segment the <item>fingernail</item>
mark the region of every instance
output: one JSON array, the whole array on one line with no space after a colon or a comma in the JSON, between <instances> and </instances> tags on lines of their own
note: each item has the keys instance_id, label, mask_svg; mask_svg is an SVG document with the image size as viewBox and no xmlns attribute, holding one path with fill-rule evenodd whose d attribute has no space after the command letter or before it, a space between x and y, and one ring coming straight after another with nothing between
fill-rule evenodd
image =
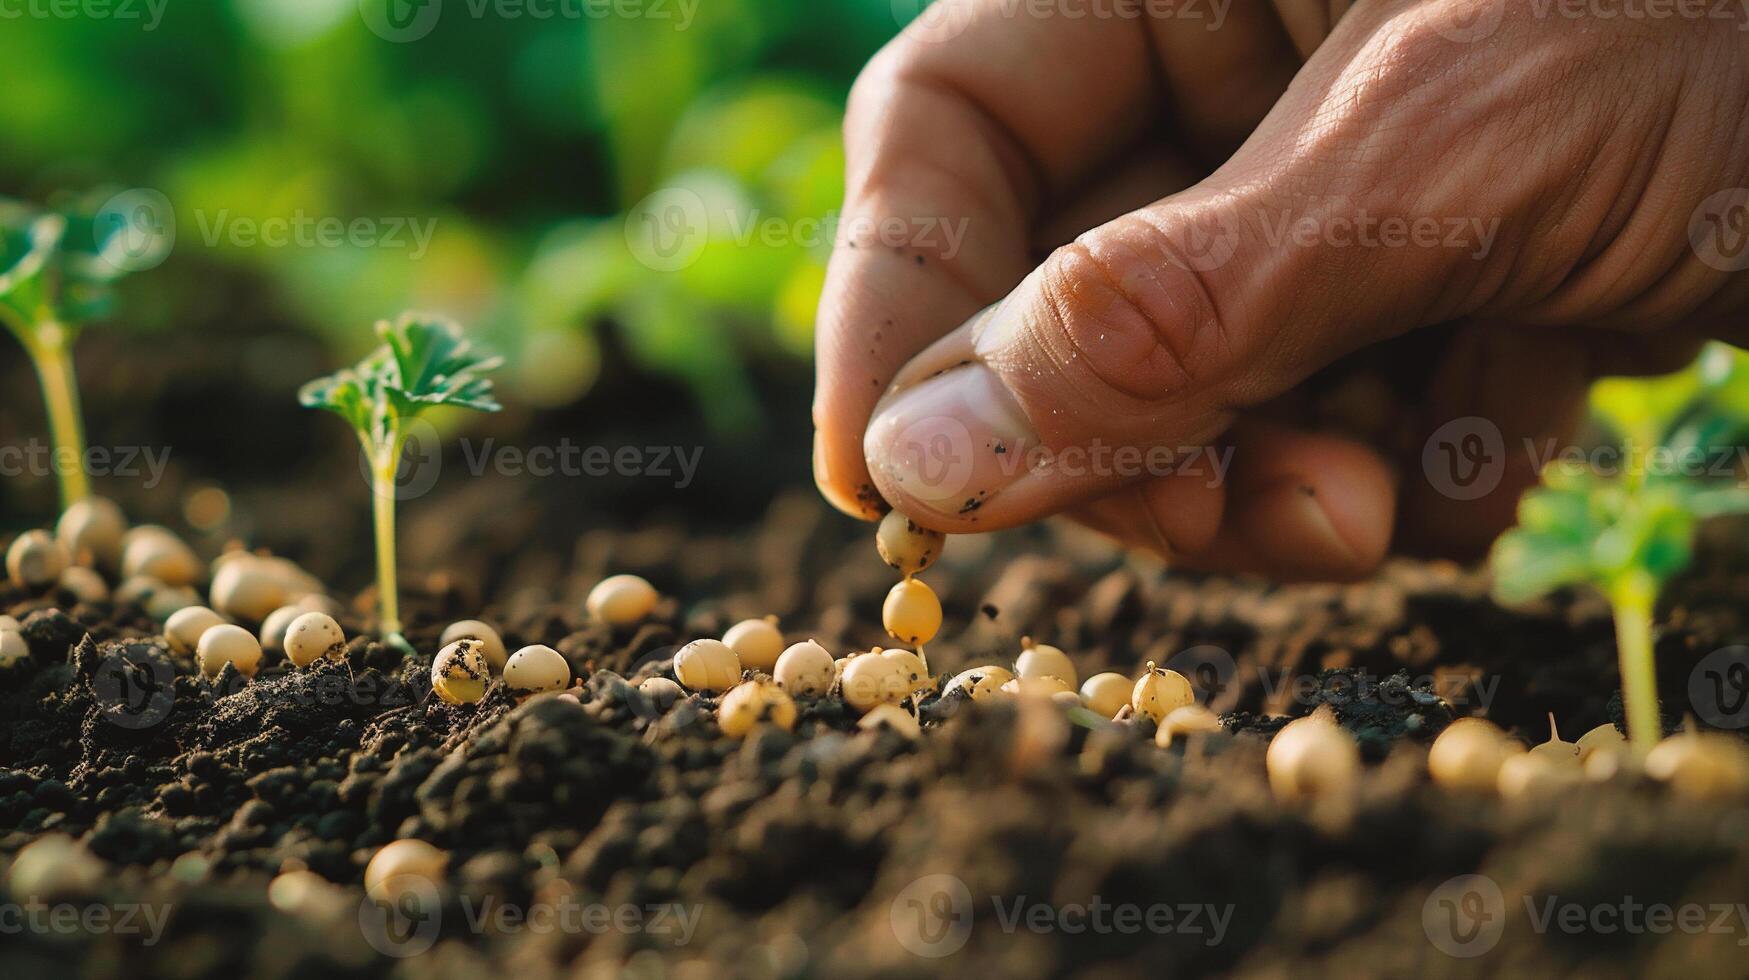
<instances>
[{"instance_id":1,"label":"fingernail","mask_svg":"<svg viewBox=\"0 0 1749 980\"><path fill-rule=\"evenodd\" d=\"M925 511L949 518L964 517L1025 475L1024 454L1037 441L1021 407L994 372L982 363L968 362L889 395L878 410L863 441L866 460L882 489L905 500L901 506L914 514Z\"/></svg>"}]
</instances>

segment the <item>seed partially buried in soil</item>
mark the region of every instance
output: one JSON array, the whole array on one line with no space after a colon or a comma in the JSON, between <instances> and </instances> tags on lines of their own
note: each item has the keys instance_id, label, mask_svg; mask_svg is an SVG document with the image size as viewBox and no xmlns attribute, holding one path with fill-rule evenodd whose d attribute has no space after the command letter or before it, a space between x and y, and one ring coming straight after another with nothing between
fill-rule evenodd
<instances>
[{"instance_id":1,"label":"seed partially buried in soil","mask_svg":"<svg viewBox=\"0 0 1749 980\"><path fill-rule=\"evenodd\" d=\"M784 640L775 616L761 619L749 619L736 623L722 636L722 641L735 651L741 668L768 673L774 670L777 661L784 649Z\"/></svg>"},{"instance_id":2,"label":"seed partially buried in soil","mask_svg":"<svg viewBox=\"0 0 1749 980\"><path fill-rule=\"evenodd\" d=\"M165 622L164 635L172 651L186 656L194 654L203 635L211 628L229 622L212 609L202 606L188 606L171 614Z\"/></svg>"},{"instance_id":3,"label":"seed partially buried in soil","mask_svg":"<svg viewBox=\"0 0 1749 980\"><path fill-rule=\"evenodd\" d=\"M1274 736L1266 753L1266 768L1271 789L1280 799L1291 800L1344 793L1358 781L1361 765L1358 741L1335 721L1333 712L1326 706L1320 708L1311 715L1291 722Z\"/></svg>"},{"instance_id":4,"label":"seed partially buried in soil","mask_svg":"<svg viewBox=\"0 0 1749 980\"><path fill-rule=\"evenodd\" d=\"M673 661L673 671L678 682L689 690L716 693L727 691L740 681L741 667L734 650L719 640L705 638L692 641L677 651Z\"/></svg>"},{"instance_id":5,"label":"seed partially buried in soil","mask_svg":"<svg viewBox=\"0 0 1749 980\"><path fill-rule=\"evenodd\" d=\"M490 667L482 651L483 641L469 637L454 641L442 648L432 663L431 680L433 691L445 702L452 705L473 704L483 699L490 677Z\"/></svg>"},{"instance_id":6,"label":"seed partially buried in soil","mask_svg":"<svg viewBox=\"0 0 1749 980\"><path fill-rule=\"evenodd\" d=\"M1103 719L1111 719L1124 707L1130 704L1133 682L1125 675L1114 672L1101 672L1090 677L1081 685L1080 696L1085 706Z\"/></svg>"},{"instance_id":7,"label":"seed partially buried in soil","mask_svg":"<svg viewBox=\"0 0 1749 980\"><path fill-rule=\"evenodd\" d=\"M0 670L7 670L26 663L30 655L28 644L21 632L14 630L0 630Z\"/></svg>"},{"instance_id":8,"label":"seed partially buried in soil","mask_svg":"<svg viewBox=\"0 0 1749 980\"><path fill-rule=\"evenodd\" d=\"M900 664L881 655L879 651L872 651L852 657L843 667L839 678L841 698L859 713L866 713L881 704L896 704L904 700L911 692L909 680Z\"/></svg>"},{"instance_id":9,"label":"seed partially buried in soil","mask_svg":"<svg viewBox=\"0 0 1749 980\"><path fill-rule=\"evenodd\" d=\"M1224 730L1220 718L1212 711L1200 705L1193 704L1172 710L1160 723L1155 736L1156 745L1162 748L1168 748L1178 740L1192 735L1209 733Z\"/></svg>"},{"instance_id":10,"label":"seed partially buried in soil","mask_svg":"<svg viewBox=\"0 0 1749 980\"><path fill-rule=\"evenodd\" d=\"M1136 714L1147 716L1158 725L1171 711L1195 703L1194 691L1188 679L1175 671L1158 667L1154 662L1148 662L1144 673L1133 686L1130 703Z\"/></svg>"},{"instance_id":11,"label":"seed partially buried in soil","mask_svg":"<svg viewBox=\"0 0 1749 980\"><path fill-rule=\"evenodd\" d=\"M262 654L260 644L254 635L236 624L222 623L204 630L196 647L196 662L207 677L216 677L227 663L233 666L245 677L253 677L258 669Z\"/></svg>"},{"instance_id":12,"label":"seed partially buried in soil","mask_svg":"<svg viewBox=\"0 0 1749 980\"><path fill-rule=\"evenodd\" d=\"M169 529L159 525L140 525L127 531L122 540L121 574L124 581L139 576L146 576L171 587L188 586L198 580L203 571L202 564L191 548Z\"/></svg>"},{"instance_id":13,"label":"seed partially buried in soil","mask_svg":"<svg viewBox=\"0 0 1749 980\"><path fill-rule=\"evenodd\" d=\"M502 672L508 657L507 647L496 628L481 620L471 619L454 622L444 629L439 640L440 649L460 639L471 638L481 642L480 652L485 658L492 672Z\"/></svg>"},{"instance_id":14,"label":"seed partially buried in soil","mask_svg":"<svg viewBox=\"0 0 1749 980\"><path fill-rule=\"evenodd\" d=\"M435 888L443 881L448 863L448 853L422 840L402 839L388 843L377 851L366 866L364 881L366 893L372 900L394 906L405 896L417 898Z\"/></svg>"},{"instance_id":15,"label":"seed partially buried in soil","mask_svg":"<svg viewBox=\"0 0 1749 980\"><path fill-rule=\"evenodd\" d=\"M944 696L963 689L967 698L975 702L997 697L1005 684L1014 679L1013 672L996 664L966 669L955 675L944 688Z\"/></svg>"},{"instance_id":16,"label":"seed partially buried in soil","mask_svg":"<svg viewBox=\"0 0 1749 980\"><path fill-rule=\"evenodd\" d=\"M503 680L512 693L521 696L564 690L571 685L572 675L569 663L564 656L550 646L536 644L523 647L508 657L503 669Z\"/></svg>"},{"instance_id":17,"label":"seed partially buried in soil","mask_svg":"<svg viewBox=\"0 0 1749 980\"><path fill-rule=\"evenodd\" d=\"M929 675L927 666L919 655L909 650L897 649L888 649L880 655L890 660L899 668L900 675L907 685L909 694L932 687L934 679Z\"/></svg>"},{"instance_id":18,"label":"seed partially buried in soil","mask_svg":"<svg viewBox=\"0 0 1749 980\"><path fill-rule=\"evenodd\" d=\"M769 724L788 732L793 729L797 715L797 708L790 696L774 683L761 677L737 685L722 698L718 710L718 726L724 735L733 738L744 738L761 724Z\"/></svg>"},{"instance_id":19,"label":"seed partially buried in soil","mask_svg":"<svg viewBox=\"0 0 1749 980\"><path fill-rule=\"evenodd\" d=\"M1063 681L1072 688L1079 682L1078 672L1070 658L1058 647L1037 643L1029 636L1022 639L1022 652L1016 661L1015 675L1022 678L1053 676Z\"/></svg>"},{"instance_id":20,"label":"seed partially buried in soil","mask_svg":"<svg viewBox=\"0 0 1749 980\"><path fill-rule=\"evenodd\" d=\"M66 547L48 532L39 529L26 531L15 539L6 553L5 563L9 579L17 588L35 591L42 590L55 583L71 562Z\"/></svg>"},{"instance_id":21,"label":"seed partially buried in soil","mask_svg":"<svg viewBox=\"0 0 1749 980\"><path fill-rule=\"evenodd\" d=\"M93 496L75 502L64 511L56 525L55 533L74 562L114 569L119 565L123 538L128 529L125 516L117 504L106 498Z\"/></svg>"},{"instance_id":22,"label":"seed partially buried in soil","mask_svg":"<svg viewBox=\"0 0 1749 980\"><path fill-rule=\"evenodd\" d=\"M283 647L287 660L297 667L304 667L320 659L342 661L347 658L346 638L340 625L333 617L321 612L306 612L294 619L284 634Z\"/></svg>"},{"instance_id":23,"label":"seed partially buried in soil","mask_svg":"<svg viewBox=\"0 0 1749 980\"><path fill-rule=\"evenodd\" d=\"M1749 795L1749 749L1738 736L1692 730L1692 721L1690 729L1665 738L1652 748L1645 758L1645 772L1651 777L1667 785L1679 796L1703 802L1727 801Z\"/></svg>"},{"instance_id":24,"label":"seed partially buried in soil","mask_svg":"<svg viewBox=\"0 0 1749 980\"><path fill-rule=\"evenodd\" d=\"M80 603L91 603L104 601L109 598L110 592L107 584L97 571L89 567L75 564L67 567L62 573L54 588L72 594Z\"/></svg>"},{"instance_id":25,"label":"seed partially buried in soil","mask_svg":"<svg viewBox=\"0 0 1749 980\"><path fill-rule=\"evenodd\" d=\"M1484 719L1471 717L1457 719L1436 738L1429 750L1428 771L1434 782L1448 789L1466 793L1491 794L1498 791L1500 769L1508 757L1525 752L1522 744L1510 738L1497 726Z\"/></svg>"},{"instance_id":26,"label":"seed partially buried in soil","mask_svg":"<svg viewBox=\"0 0 1749 980\"><path fill-rule=\"evenodd\" d=\"M773 673L775 683L793 696L821 697L829 693L836 671L831 654L817 642L811 639L793 644L783 651L776 662Z\"/></svg>"},{"instance_id":27,"label":"seed partially buried in soil","mask_svg":"<svg viewBox=\"0 0 1749 980\"><path fill-rule=\"evenodd\" d=\"M857 725L860 730L870 731L883 729L893 731L910 739L915 739L921 736L921 729L918 721L912 714L895 704L883 703L875 706L858 720Z\"/></svg>"}]
</instances>

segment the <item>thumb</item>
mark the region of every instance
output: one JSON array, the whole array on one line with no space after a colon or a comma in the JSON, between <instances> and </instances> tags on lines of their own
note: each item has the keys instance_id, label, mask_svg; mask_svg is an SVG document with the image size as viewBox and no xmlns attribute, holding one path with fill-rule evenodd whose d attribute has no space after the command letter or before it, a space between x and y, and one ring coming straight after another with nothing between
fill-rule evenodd
<instances>
[{"instance_id":1,"label":"thumb","mask_svg":"<svg viewBox=\"0 0 1749 980\"><path fill-rule=\"evenodd\" d=\"M1006 297L918 356L897 374L865 433L864 452L878 490L897 507L937 530L968 532L1022 524L1138 481L1173 474L1195 448L1212 442L1246 410L1280 395L1340 355L1425 324L1445 321L1498 302L1509 259L1495 259L1495 232L1518 226L1557 175L1530 171L1499 179L1496 135L1519 127L1524 106L1512 90L1487 91L1454 119L1451 92L1427 78L1463 79L1493 67L1443 62L1496 56L1481 45L1455 45L1432 30L1377 32L1347 22L1306 66L1250 140L1220 170L1195 187L1114 219L1054 252Z\"/></svg>"}]
</instances>

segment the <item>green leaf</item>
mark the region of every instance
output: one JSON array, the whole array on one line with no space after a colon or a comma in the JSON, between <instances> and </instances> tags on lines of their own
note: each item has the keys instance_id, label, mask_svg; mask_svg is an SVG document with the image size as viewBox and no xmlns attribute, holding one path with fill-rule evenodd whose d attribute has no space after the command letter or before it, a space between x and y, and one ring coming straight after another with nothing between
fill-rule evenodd
<instances>
[{"instance_id":1,"label":"green leaf","mask_svg":"<svg viewBox=\"0 0 1749 980\"><path fill-rule=\"evenodd\" d=\"M1700 375L1695 369L1690 368L1668 375L1649 378L1603 378L1594 383L1589 397L1592 411L1622 439L1643 443L1639 451L1646 451L1663 436L1701 392Z\"/></svg>"},{"instance_id":2,"label":"green leaf","mask_svg":"<svg viewBox=\"0 0 1749 980\"><path fill-rule=\"evenodd\" d=\"M452 405L488 412L500 411L501 405L493 398L493 382L484 374L502 365L502 359L475 351L457 323L440 317L408 313L393 321L381 321L376 329L391 355L376 378L385 394L394 401L398 414L411 415L433 405Z\"/></svg>"},{"instance_id":3,"label":"green leaf","mask_svg":"<svg viewBox=\"0 0 1749 980\"><path fill-rule=\"evenodd\" d=\"M1493 592L1497 600L1505 604L1518 604L1536 599L1558 588L1592 581L1592 571L1587 548L1582 544L1530 532L1520 528L1506 532L1494 544L1489 560L1494 579Z\"/></svg>"},{"instance_id":4,"label":"green leaf","mask_svg":"<svg viewBox=\"0 0 1749 980\"><path fill-rule=\"evenodd\" d=\"M377 428L375 416L376 390L370 373L347 368L330 375L310 381L300 388L298 398L302 406L328 410L340 415L360 434L374 434Z\"/></svg>"},{"instance_id":5,"label":"green leaf","mask_svg":"<svg viewBox=\"0 0 1749 980\"><path fill-rule=\"evenodd\" d=\"M0 315L11 329L22 337L36 325L49 298L49 280L54 254L65 232L65 220L58 215L41 212L20 202L0 199Z\"/></svg>"}]
</instances>

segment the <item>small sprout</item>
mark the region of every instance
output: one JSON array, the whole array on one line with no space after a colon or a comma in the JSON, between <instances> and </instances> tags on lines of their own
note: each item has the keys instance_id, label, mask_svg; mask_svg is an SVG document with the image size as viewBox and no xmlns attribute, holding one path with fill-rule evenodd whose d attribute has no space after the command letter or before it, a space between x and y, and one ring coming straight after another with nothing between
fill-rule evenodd
<instances>
[{"instance_id":1,"label":"small sprout","mask_svg":"<svg viewBox=\"0 0 1749 980\"><path fill-rule=\"evenodd\" d=\"M54 536L44 530L29 530L18 536L7 551L6 566L9 578L14 585L22 589L37 590L45 589L57 581L70 562L68 551Z\"/></svg>"},{"instance_id":2,"label":"small sprout","mask_svg":"<svg viewBox=\"0 0 1749 980\"><path fill-rule=\"evenodd\" d=\"M881 656L890 660L898 666L901 678L905 681L909 689L909 694L930 688L935 680L930 675L926 664L919 655L909 650L895 649L882 651Z\"/></svg>"},{"instance_id":3,"label":"small sprout","mask_svg":"<svg viewBox=\"0 0 1749 980\"><path fill-rule=\"evenodd\" d=\"M1566 765L1576 765L1580 760L1581 750L1576 743L1564 741L1560 738L1554 715L1551 711L1549 716L1550 730L1550 739L1529 749L1528 754Z\"/></svg>"},{"instance_id":4,"label":"small sprout","mask_svg":"<svg viewBox=\"0 0 1749 980\"><path fill-rule=\"evenodd\" d=\"M355 366L303 385L298 394L301 405L334 411L351 425L371 466L374 530L376 539L380 630L390 645L408 651L399 616L395 535L396 479L410 433L409 424L427 409L447 405L489 412L501 410L493 395L493 382L485 375L500 366L502 360L475 352L459 326L448 320L407 313L394 322L382 321L375 328L383 344Z\"/></svg>"},{"instance_id":5,"label":"small sprout","mask_svg":"<svg viewBox=\"0 0 1749 980\"><path fill-rule=\"evenodd\" d=\"M499 633L492 625L480 620L464 620L450 624L442 633L439 640L439 647L445 647L459 639L470 638L480 641L480 651L493 672L501 673L507 661L508 654L506 646Z\"/></svg>"},{"instance_id":6,"label":"small sprout","mask_svg":"<svg viewBox=\"0 0 1749 980\"><path fill-rule=\"evenodd\" d=\"M1435 740L1429 750L1428 769L1434 782L1452 791L1482 794L1497 792L1501 767L1509 757L1525 752L1524 747L1487 720L1473 717L1459 719L1446 728Z\"/></svg>"},{"instance_id":7,"label":"small sprout","mask_svg":"<svg viewBox=\"0 0 1749 980\"><path fill-rule=\"evenodd\" d=\"M201 634L196 648L196 663L207 677L216 677L227 663L246 677L253 677L258 669L262 653L260 645L255 636L240 626L228 623L222 623L208 627Z\"/></svg>"},{"instance_id":8,"label":"small sprout","mask_svg":"<svg viewBox=\"0 0 1749 980\"><path fill-rule=\"evenodd\" d=\"M1223 726L1218 715L1201 705L1192 704L1175 709L1161 721L1155 735L1156 744L1162 748L1170 747L1178 738L1223 730Z\"/></svg>"},{"instance_id":9,"label":"small sprout","mask_svg":"<svg viewBox=\"0 0 1749 980\"><path fill-rule=\"evenodd\" d=\"M898 704L911 694L909 681L901 665L875 651L851 657L841 670L840 691L843 700L858 712L866 713L881 704Z\"/></svg>"},{"instance_id":10,"label":"small sprout","mask_svg":"<svg viewBox=\"0 0 1749 980\"><path fill-rule=\"evenodd\" d=\"M1582 767L1560 756L1547 753L1539 754L1534 748L1529 751L1510 755L1500 765L1495 789L1503 799L1515 799L1533 795L1539 796L1569 788L1584 779Z\"/></svg>"},{"instance_id":11,"label":"small sprout","mask_svg":"<svg viewBox=\"0 0 1749 980\"><path fill-rule=\"evenodd\" d=\"M828 693L837 673L830 652L812 639L790 645L778 658L774 668L774 682L793 696L821 697Z\"/></svg>"},{"instance_id":12,"label":"small sprout","mask_svg":"<svg viewBox=\"0 0 1749 980\"><path fill-rule=\"evenodd\" d=\"M908 578L893 586L884 602L882 611L883 623L889 634L905 643L918 646L929 643L939 630L942 622L942 611L940 603L934 592L920 580Z\"/></svg>"},{"instance_id":13,"label":"small sprout","mask_svg":"<svg viewBox=\"0 0 1749 980\"><path fill-rule=\"evenodd\" d=\"M108 498L93 496L74 503L63 513L56 526L56 536L67 549L73 561L87 565L93 564L112 569L119 566L123 538L128 529L126 518L118 505Z\"/></svg>"},{"instance_id":14,"label":"small sprout","mask_svg":"<svg viewBox=\"0 0 1749 980\"><path fill-rule=\"evenodd\" d=\"M167 528L157 525L140 525L126 532L122 541L121 573L124 581L139 576L151 577L168 586L187 586L198 580L202 573L201 562L189 546Z\"/></svg>"},{"instance_id":15,"label":"small sprout","mask_svg":"<svg viewBox=\"0 0 1749 980\"><path fill-rule=\"evenodd\" d=\"M228 622L225 617L205 606L193 605L176 610L165 621L164 635L172 651L184 655L194 655L201 639L208 630Z\"/></svg>"},{"instance_id":16,"label":"small sprout","mask_svg":"<svg viewBox=\"0 0 1749 980\"><path fill-rule=\"evenodd\" d=\"M640 683L639 688L640 692L645 695L660 712L666 712L684 695L684 691L680 685L673 680L663 677L649 677Z\"/></svg>"},{"instance_id":17,"label":"small sprout","mask_svg":"<svg viewBox=\"0 0 1749 980\"><path fill-rule=\"evenodd\" d=\"M283 558L257 555L246 552L234 552L219 561L208 593L213 608L231 617L257 623L264 621L275 609L321 590L321 584L293 562Z\"/></svg>"},{"instance_id":18,"label":"small sprout","mask_svg":"<svg viewBox=\"0 0 1749 980\"><path fill-rule=\"evenodd\" d=\"M0 670L8 670L28 660L30 653L28 645L21 632L10 629L0 629Z\"/></svg>"},{"instance_id":19,"label":"small sprout","mask_svg":"<svg viewBox=\"0 0 1749 980\"><path fill-rule=\"evenodd\" d=\"M418 898L429 893L444 877L448 861L448 853L424 841L415 839L400 839L383 846L372 857L365 870L364 885L368 896L375 901L399 907L402 897Z\"/></svg>"},{"instance_id":20,"label":"small sprout","mask_svg":"<svg viewBox=\"0 0 1749 980\"><path fill-rule=\"evenodd\" d=\"M914 739L920 737L921 733L920 725L914 716L897 705L888 703L876 705L858 720L858 728L863 731L890 730L907 738Z\"/></svg>"},{"instance_id":21,"label":"small sprout","mask_svg":"<svg viewBox=\"0 0 1749 980\"><path fill-rule=\"evenodd\" d=\"M660 596L651 583L639 576L631 574L617 574L601 580L590 592L585 601L586 611L594 618L612 627L623 627L636 624L649 616Z\"/></svg>"},{"instance_id":22,"label":"small sprout","mask_svg":"<svg viewBox=\"0 0 1749 980\"><path fill-rule=\"evenodd\" d=\"M1022 637L1022 652L1016 662L1015 675L1024 678L1046 676L1053 676L1063 681L1072 688L1078 683L1078 673L1071 659L1060 649L1054 646L1034 643L1031 637Z\"/></svg>"},{"instance_id":23,"label":"small sprout","mask_svg":"<svg viewBox=\"0 0 1749 980\"><path fill-rule=\"evenodd\" d=\"M774 616L761 619L748 619L735 624L723 636L723 642L734 650L743 669L749 669L768 673L774 669L777 661L784 649L784 639Z\"/></svg>"},{"instance_id":24,"label":"small sprout","mask_svg":"<svg viewBox=\"0 0 1749 980\"><path fill-rule=\"evenodd\" d=\"M1084 705L1102 718L1111 719L1125 706L1129 704L1133 684L1125 675L1113 672L1102 672L1089 677L1080 687L1080 695Z\"/></svg>"},{"instance_id":25,"label":"small sprout","mask_svg":"<svg viewBox=\"0 0 1749 980\"><path fill-rule=\"evenodd\" d=\"M885 562L907 576L914 575L931 565L940 554L945 543L945 534L921 527L899 511L890 511L879 523L876 536L877 551Z\"/></svg>"},{"instance_id":26,"label":"small sprout","mask_svg":"<svg viewBox=\"0 0 1749 980\"><path fill-rule=\"evenodd\" d=\"M1135 682L1131 694L1130 703L1136 714L1146 716L1158 724L1173 710L1195 703L1194 691L1188 679L1175 671L1158 667L1152 662L1148 662L1143 675Z\"/></svg>"},{"instance_id":27,"label":"small sprout","mask_svg":"<svg viewBox=\"0 0 1749 980\"><path fill-rule=\"evenodd\" d=\"M789 695L768 679L757 678L735 686L721 699L717 715L718 725L723 734L732 738L744 738L761 724L771 724L785 731L793 730L798 710Z\"/></svg>"},{"instance_id":28,"label":"small sprout","mask_svg":"<svg viewBox=\"0 0 1749 980\"><path fill-rule=\"evenodd\" d=\"M741 665L733 649L721 641L713 639L699 639L686 644L674 657L673 668L677 681L689 690L716 693L724 692L738 684L741 676Z\"/></svg>"},{"instance_id":29,"label":"small sprout","mask_svg":"<svg viewBox=\"0 0 1749 980\"><path fill-rule=\"evenodd\" d=\"M523 647L508 657L503 668L503 677L506 685L513 694L520 695L561 691L571 685L572 675L569 663L564 656L550 646L536 644Z\"/></svg>"},{"instance_id":30,"label":"small sprout","mask_svg":"<svg viewBox=\"0 0 1749 980\"><path fill-rule=\"evenodd\" d=\"M105 601L109 598L110 592L107 584L99 573L92 568L80 565L70 565L63 571L57 584L57 588L73 595L78 602L89 603Z\"/></svg>"},{"instance_id":31,"label":"small sprout","mask_svg":"<svg viewBox=\"0 0 1749 980\"><path fill-rule=\"evenodd\" d=\"M1576 743L1582 761L1600 751L1607 753L1616 753L1628 750L1629 744L1626 738L1613 723L1605 723L1592 729L1580 737Z\"/></svg>"},{"instance_id":32,"label":"small sprout","mask_svg":"<svg viewBox=\"0 0 1749 980\"><path fill-rule=\"evenodd\" d=\"M480 701L484 696L490 677L489 665L482 652L483 642L473 638L461 638L443 647L433 661L430 677L433 689L443 701L452 705L471 704Z\"/></svg>"},{"instance_id":33,"label":"small sprout","mask_svg":"<svg viewBox=\"0 0 1749 980\"><path fill-rule=\"evenodd\" d=\"M994 697L1001 693L1003 686L1015 678L1013 673L1005 667L990 665L967 669L954 676L945 687L944 695L963 689L970 700L979 701Z\"/></svg>"},{"instance_id":34,"label":"small sprout","mask_svg":"<svg viewBox=\"0 0 1749 980\"><path fill-rule=\"evenodd\" d=\"M1645 758L1645 771L1651 777L1667 784L1679 796L1700 801L1721 801L1735 799L1749 792L1749 748L1739 736L1717 733L1702 733L1691 729L1666 738L1657 744Z\"/></svg>"},{"instance_id":35,"label":"small sprout","mask_svg":"<svg viewBox=\"0 0 1749 980\"><path fill-rule=\"evenodd\" d=\"M287 660L297 667L307 666L320 659L343 661L347 659L346 639L343 630L334 618L322 612L306 612L294 619L283 634L282 643Z\"/></svg>"},{"instance_id":36,"label":"small sprout","mask_svg":"<svg viewBox=\"0 0 1749 980\"><path fill-rule=\"evenodd\" d=\"M1333 713L1325 706L1311 715L1292 721L1274 736L1266 753L1266 767L1270 784L1278 798L1289 800L1346 792L1357 780L1361 766L1358 742L1335 721Z\"/></svg>"}]
</instances>

